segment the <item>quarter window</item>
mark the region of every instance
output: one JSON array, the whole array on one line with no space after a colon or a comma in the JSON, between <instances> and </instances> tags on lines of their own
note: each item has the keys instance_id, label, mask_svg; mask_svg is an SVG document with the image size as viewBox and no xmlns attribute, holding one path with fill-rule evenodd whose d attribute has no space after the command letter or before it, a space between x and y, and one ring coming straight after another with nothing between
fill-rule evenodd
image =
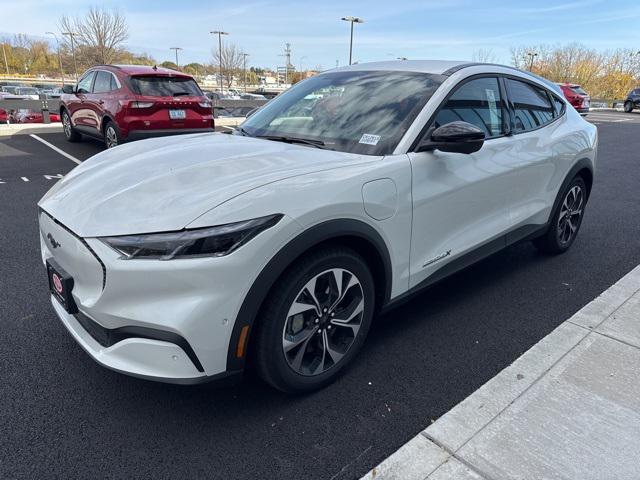
<instances>
[{"instance_id":1,"label":"quarter window","mask_svg":"<svg viewBox=\"0 0 640 480\"><path fill-rule=\"evenodd\" d=\"M554 117L554 108L551 103L549 96L545 90L528 83L508 78L506 80L509 95L514 109L514 129L515 133L526 132L540 127L552 121Z\"/></svg>"},{"instance_id":2,"label":"quarter window","mask_svg":"<svg viewBox=\"0 0 640 480\"><path fill-rule=\"evenodd\" d=\"M564 113L565 105L563 101L556 97L552 95L553 102L554 106L554 117L558 117L560 116Z\"/></svg>"},{"instance_id":3,"label":"quarter window","mask_svg":"<svg viewBox=\"0 0 640 480\"><path fill-rule=\"evenodd\" d=\"M80 80L77 85L77 93L87 94L91 92L91 85L96 72L93 71L88 73L83 77Z\"/></svg>"},{"instance_id":4,"label":"quarter window","mask_svg":"<svg viewBox=\"0 0 640 480\"><path fill-rule=\"evenodd\" d=\"M435 128L445 124L456 121L462 121L470 123L478 127L484 131L487 138L495 137L503 134L503 117L504 107L497 78L492 77L488 78L480 78L469 81L460 86L449 98L437 114L434 123Z\"/></svg>"},{"instance_id":5,"label":"quarter window","mask_svg":"<svg viewBox=\"0 0 640 480\"><path fill-rule=\"evenodd\" d=\"M103 93L108 92L112 89L111 87L112 77L113 77L111 73L102 70L97 72L96 77L93 88L93 93Z\"/></svg>"}]
</instances>

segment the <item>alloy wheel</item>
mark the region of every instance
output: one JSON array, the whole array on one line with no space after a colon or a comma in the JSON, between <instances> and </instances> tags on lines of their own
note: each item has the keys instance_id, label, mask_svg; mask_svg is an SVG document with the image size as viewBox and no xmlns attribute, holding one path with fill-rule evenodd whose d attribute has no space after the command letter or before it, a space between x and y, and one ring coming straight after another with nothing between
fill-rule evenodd
<instances>
[{"instance_id":1,"label":"alloy wheel","mask_svg":"<svg viewBox=\"0 0 640 480\"><path fill-rule=\"evenodd\" d=\"M572 242L577 232L583 211L584 201L584 193L582 188L578 185L574 185L565 196L560 211L558 220L557 231L558 238L561 245L566 245Z\"/></svg>"},{"instance_id":2,"label":"alloy wheel","mask_svg":"<svg viewBox=\"0 0 640 480\"><path fill-rule=\"evenodd\" d=\"M106 129L105 134L105 141L107 148L112 148L118 145L118 141L117 134L113 126L109 125Z\"/></svg>"},{"instance_id":3,"label":"alloy wheel","mask_svg":"<svg viewBox=\"0 0 640 480\"><path fill-rule=\"evenodd\" d=\"M362 286L356 275L346 269L334 268L320 273L309 280L296 296L288 312L283 331L282 345L287 364L296 372L302 375L311 376L322 374L340 362L353 345L362 324L365 300Z\"/></svg>"},{"instance_id":4,"label":"alloy wheel","mask_svg":"<svg viewBox=\"0 0 640 480\"><path fill-rule=\"evenodd\" d=\"M70 120L69 115L65 112L62 117L63 123L63 129L66 137L69 138L71 137L71 124Z\"/></svg>"}]
</instances>

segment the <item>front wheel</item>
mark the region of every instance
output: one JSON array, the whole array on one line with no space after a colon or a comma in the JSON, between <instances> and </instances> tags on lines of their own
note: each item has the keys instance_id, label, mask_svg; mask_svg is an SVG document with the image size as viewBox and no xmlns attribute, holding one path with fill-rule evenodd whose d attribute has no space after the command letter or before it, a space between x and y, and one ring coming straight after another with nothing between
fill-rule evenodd
<instances>
[{"instance_id":1,"label":"front wheel","mask_svg":"<svg viewBox=\"0 0 640 480\"><path fill-rule=\"evenodd\" d=\"M587 199L587 189L584 180L579 176L574 178L566 188L563 194L561 202L556 209L552 218L548 229L544 235L534 240L534 245L540 250L546 253L556 254L563 253L569 249L573 243L578 233L583 217Z\"/></svg>"},{"instance_id":2,"label":"front wheel","mask_svg":"<svg viewBox=\"0 0 640 480\"><path fill-rule=\"evenodd\" d=\"M367 335L373 316L375 299L373 278L365 260L353 250L342 247L332 247L316 251L300 259L279 278L269 294L259 318L256 332L254 361L258 374L268 383L284 392L302 392L321 388L335 379L343 368L349 364L359 351Z\"/></svg>"},{"instance_id":3,"label":"front wheel","mask_svg":"<svg viewBox=\"0 0 640 480\"><path fill-rule=\"evenodd\" d=\"M624 111L627 113L631 113L633 109L633 105L631 101L626 101L624 104Z\"/></svg>"}]
</instances>

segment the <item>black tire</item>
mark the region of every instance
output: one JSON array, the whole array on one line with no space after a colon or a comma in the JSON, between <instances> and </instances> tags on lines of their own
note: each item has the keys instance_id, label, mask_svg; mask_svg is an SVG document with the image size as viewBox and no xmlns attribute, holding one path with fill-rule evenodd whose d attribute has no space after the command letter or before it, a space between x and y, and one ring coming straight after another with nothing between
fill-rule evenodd
<instances>
[{"instance_id":1,"label":"black tire","mask_svg":"<svg viewBox=\"0 0 640 480\"><path fill-rule=\"evenodd\" d=\"M624 111L627 113L631 113L633 110L633 103L630 101L626 101L624 104Z\"/></svg>"},{"instance_id":2,"label":"black tire","mask_svg":"<svg viewBox=\"0 0 640 480\"><path fill-rule=\"evenodd\" d=\"M364 342L372 321L375 307L375 294L373 278L365 260L352 249L336 246L324 248L311 252L297 261L282 274L268 294L267 298L256 321L257 325L252 344L252 365L263 380L281 391L292 393L316 390L330 384L355 357ZM315 290L313 298L307 296L307 284L315 280ZM295 302L301 300L318 300L321 308L319 315L308 301ZM296 305L307 305L304 312L289 315ZM337 289L338 274L347 288ZM361 308L361 312L347 325L348 318ZM299 344L285 353L285 347ZM297 332L292 329L296 321L299 328ZM295 366L300 355L299 370ZM303 341L297 340L295 336L308 339ZM340 317L344 317L345 323L335 325L341 322ZM355 330L351 325L357 325L359 329ZM336 309L331 311L332 302ZM322 350L325 354L320 358ZM329 304L329 309L323 307Z\"/></svg>"},{"instance_id":3,"label":"black tire","mask_svg":"<svg viewBox=\"0 0 640 480\"><path fill-rule=\"evenodd\" d=\"M534 245L542 252L550 254L560 254L565 252L570 248L578 234L584 215L584 211L586 206L588 193L586 185L582 177L576 176L562 192L559 203L554 211L548 228L544 235L533 240ZM579 195L575 193L579 191Z\"/></svg>"},{"instance_id":4,"label":"black tire","mask_svg":"<svg viewBox=\"0 0 640 480\"><path fill-rule=\"evenodd\" d=\"M105 145L107 149L115 147L123 143L118 126L112 121L108 120L104 126L103 134L103 138Z\"/></svg>"},{"instance_id":5,"label":"black tire","mask_svg":"<svg viewBox=\"0 0 640 480\"><path fill-rule=\"evenodd\" d=\"M62 110L62 117L63 131L65 135L66 140L73 143L81 141L82 135L72 126L71 119L67 110Z\"/></svg>"}]
</instances>

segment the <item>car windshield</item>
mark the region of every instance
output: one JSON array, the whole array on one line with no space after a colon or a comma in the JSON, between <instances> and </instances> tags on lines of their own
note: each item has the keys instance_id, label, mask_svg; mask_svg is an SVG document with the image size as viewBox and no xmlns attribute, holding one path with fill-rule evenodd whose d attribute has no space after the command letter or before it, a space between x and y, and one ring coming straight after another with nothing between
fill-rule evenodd
<instances>
[{"instance_id":1,"label":"car windshield","mask_svg":"<svg viewBox=\"0 0 640 480\"><path fill-rule=\"evenodd\" d=\"M133 89L137 94L147 96L203 96L202 92L194 80L190 78L184 77L148 76L132 76L131 81Z\"/></svg>"},{"instance_id":2,"label":"car windshield","mask_svg":"<svg viewBox=\"0 0 640 480\"><path fill-rule=\"evenodd\" d=\"M32 95L38 94L39 92L37 89L33 88L20 88L19 91L21 94Z\"/></svg>"},{"instance_id":3,"label":"car windshield","mask_svg":"<svg viewBox=\"0 0 640 480\"><path fill-rule=\"evenodd\" d=\"M390 155L421 109L443 81L443 76L413 72L383 71L347 71L321 74L299 83L264 106L242 124L242 133L252 136L281 139L308 140L318 144L324 148L353 153L376 155Z\"/></svg>"}]
</instances>

